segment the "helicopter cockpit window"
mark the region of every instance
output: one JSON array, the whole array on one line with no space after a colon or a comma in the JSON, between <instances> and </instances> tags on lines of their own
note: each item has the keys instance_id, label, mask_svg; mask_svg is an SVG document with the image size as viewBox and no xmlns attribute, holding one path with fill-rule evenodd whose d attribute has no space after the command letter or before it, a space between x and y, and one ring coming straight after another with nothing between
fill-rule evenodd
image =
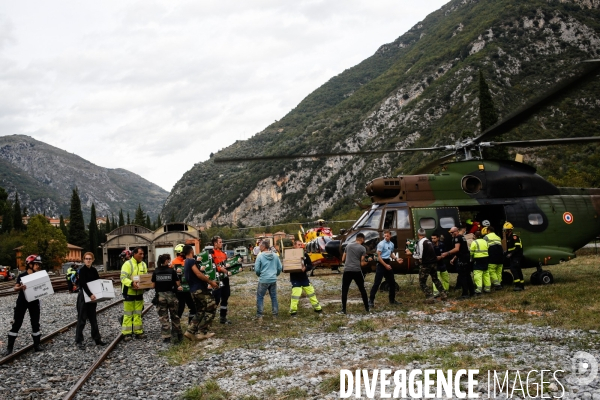
<instances>
[{"instance_id":1,"label":"helicopter cockpit window","mask_svg":"<svg viewBox=\"0 0 600 400\"><path fill-rule=\"evenodd\" d=\"M533 214L529 214L528 217L529 223L532 225L542 225L543 223L543 218L541 214L535 213Z\"/></svg>"},{"instance_id":2,"label":"helicopter cockpit window","mask_svg":"<svg viewBox=\"0 0 600 400\"><path fill-rule=\"evenodd\" d=\"M372 227L379 230L379 222L381 219L381 209L377 210L377 208L381 206L377 204L373 204L373 207L369 211L365 211L361 217L352 225L352 229L364 228L368 227ZM375 222L376 226L372 226Z\"/></svg>"},{"instance_id":3,"label":"helicopter cockpit window","mask_svg":"<svg viewBox=\"0 0 600 400\"><path fill-rule=\"evenodd\" d=\"M371 210L365 213L360 219L351 229L368 228L379 229L379 227L382 215L382 209L374 209L376 210Z\"/></svg>"},{"instance_id":4,"label":"helicopter cockpit window","mask_svg":"<svg viewBox=\"0 0 600 400\"><path fill-rule=\"evenodd\" d=\"M420 228L427 229L435 229L436 227L436 222L434 218L421 218L419 222L420 222Z\"/></svg>"},{"instance_id":5,"label":"helicopter cockpit window","mask_svg":"<svg viewBox=\"0 0 600 400\"><path fill-rule=\"evenodd\" d=\"M398 209L397 212L397 219L396 228L399 229L410 229L410 223L409 219L408 210L406 209Z\"/></svg>"},{"instance_id":6,"label":"helicopter cockpit window","mask_svg":"<svg viewBox=\"0 0 600 400\"><path fill-rule=\"evenodd\" d=\"M442 228L444 228L449 229L455 226L456 226L456 224L453 217L441 217L439 221L441 229Z\"/></svg>"}]
</instances>

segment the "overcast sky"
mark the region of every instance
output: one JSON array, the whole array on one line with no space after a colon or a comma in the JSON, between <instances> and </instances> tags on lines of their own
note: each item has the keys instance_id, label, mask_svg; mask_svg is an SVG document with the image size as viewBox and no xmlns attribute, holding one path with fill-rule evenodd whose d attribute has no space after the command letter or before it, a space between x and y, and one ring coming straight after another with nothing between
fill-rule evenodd
<instances>
[{"instance_id":1,"label":"overcast sky","mask_svg":"<svg viewBox=\"0 0 600 400\"><path fill-rule=\"evenodd\" d=\"M128 169L168 190L196 163L237 140L250 137L287 113L311 92L333 77L373 54L382 45L395 40L428 14L440 8L448 0L346 0L276 1L266 0L222 1L128 1L56 1L0 0L0 135L25 134L78 155L102 167Z\"/></svg>"}]
</instances>

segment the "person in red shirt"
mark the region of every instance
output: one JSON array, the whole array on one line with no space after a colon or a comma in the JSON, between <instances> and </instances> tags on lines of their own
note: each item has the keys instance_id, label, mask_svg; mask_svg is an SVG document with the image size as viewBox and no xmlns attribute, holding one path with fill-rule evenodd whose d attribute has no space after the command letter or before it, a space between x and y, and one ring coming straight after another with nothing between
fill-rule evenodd
<instances>
[{"instance_id":1,"label":"person in red shirt","mask_svg":"<svg viewBox=\"0 0 600 400\"><path fill-rule=\"evenodd\" d=\"M223 274L221 280L222 286L212 292L217 306L220 306L219 310L220 314L220 324L232 324L227 318L228 304L228 300L230 296L230 285L229 278L230 274L225 267L225 263L227 259L227 255L222 251L223 243L222 238L218 236L214 236L211 240L213 248L212 260L217 272Z\"/></svg>"},{"instance_id":2,"label":"person in red shirt","mask_svg":"<svg viewBox=\"0 0 600 400\"><path fill-rule=\"evenodd\" d=\"M188 319L188 325L190 324L197 311L197 310L188 285L183 275L185 258L182 256L183 244L178 244L174 249L176 257L171 263L171 267L175 269L182 284L183 290L175 292L178 300L178 309L177 314L180 319L187 304L189 312Z\"/></svg>"}]
</instances>

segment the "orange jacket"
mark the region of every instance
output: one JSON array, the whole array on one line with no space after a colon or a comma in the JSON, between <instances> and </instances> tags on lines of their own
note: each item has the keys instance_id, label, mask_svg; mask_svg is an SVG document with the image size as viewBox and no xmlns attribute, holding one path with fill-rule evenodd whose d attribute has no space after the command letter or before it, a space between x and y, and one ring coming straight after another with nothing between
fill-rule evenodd
<instances>
[{"instance_id":1,"label":"orange jacket","mask_svg":"<svg viewBox=\"0 0 600 400\"><path fill-rule=\"evenodd\" d=\"M227 260L227 254L217 249L214 249L212 259L213 259L213 263L216 265L220 264ZM226 269L225 269L221 267L217 267L218 272L226 272Z\"/></svg>"}]
</instances>

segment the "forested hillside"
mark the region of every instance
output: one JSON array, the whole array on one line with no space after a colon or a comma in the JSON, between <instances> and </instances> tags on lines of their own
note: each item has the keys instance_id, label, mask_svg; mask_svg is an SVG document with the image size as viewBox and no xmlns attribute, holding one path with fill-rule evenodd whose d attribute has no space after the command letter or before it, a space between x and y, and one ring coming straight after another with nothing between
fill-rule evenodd
<instances>
[{"instance_id":1,"label":"forested hillside","mask_svg":"<svg viewBox=\"0 0 600 400\"><path fill-rule=\"evenodd\" d=\"M370 58L334 77L312 93L284 117L246 141L239 141L215 155L225 157L413 147L448 144L460 136L476 136L479 132L478 73L482 72L489 85L497 114L501 118L572 72L571 67L583 60L598 58L600 51L600 4L595 0L560 0L453 0L391 43L384 45ZM162 215L197 223L227 223L250 224L333 215L355 206L352 200L364 198L364 183L378 176L409 173L441 154L440 153L360 157L339 157L331 159L229 164L215 164L210 160L196 165L181 178L166 201ZM500 140L509 140L598 135L600 77L570 93ZM563 186L600 186L599 178L594 172L600 165L597 144L519 150L526 155L525 162L537 166L540 174Z\"/></svg>"}]
</instances>

